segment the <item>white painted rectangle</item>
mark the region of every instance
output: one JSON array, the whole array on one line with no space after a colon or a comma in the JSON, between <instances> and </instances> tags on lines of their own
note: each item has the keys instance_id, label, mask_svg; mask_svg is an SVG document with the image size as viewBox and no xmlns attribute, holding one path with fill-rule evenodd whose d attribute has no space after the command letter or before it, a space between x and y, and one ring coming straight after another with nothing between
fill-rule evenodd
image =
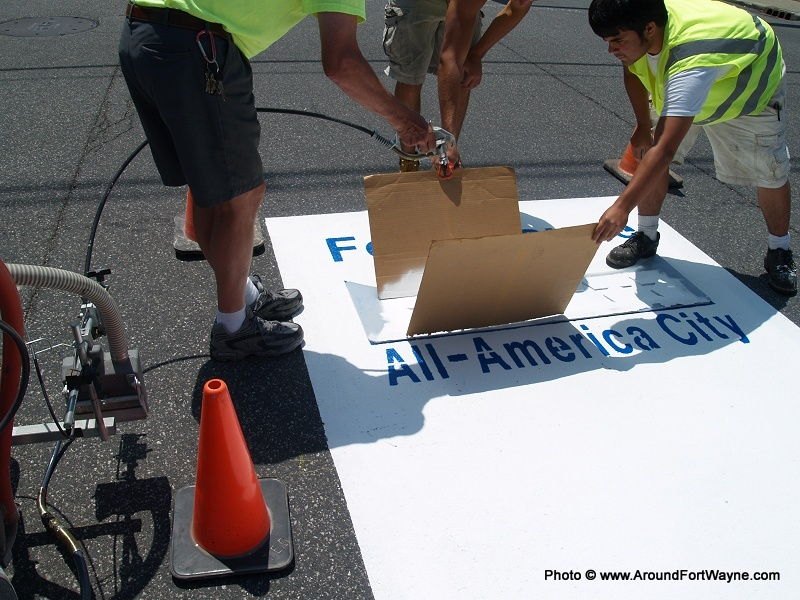
<instances>
[{"instance_id":1,"label":"white painted rectangle","mask_svg":"<svg viewBox=\"0 0 800 600\"><path fill-rule=\"evenodd\" d=\"M612 244L603 244L561 322L544 321L409 340L391 330L410 314L408 306L368 305L375 283L366 212L266 219L284 285L302 289L306 308L297 318L306 332L305 359L369 577L376 599L693 599L713 598L786 600L800 598L796 556L800 555L800 437L796 432L800 417L792 366L800 354L800 330L663 222L659 258L633 272L610 270L603 261ZM520 202L524 228L560 227L593 221L610 203L610 197ZM780 582L689 580L689 573L778 571ZM602 581L601 571L643 572L688 574L683 581ZM580 574L580 580L554 581L547 570ZM599 573L595 581L586 580L589 569Z\"/></svg>"}]
</instances>

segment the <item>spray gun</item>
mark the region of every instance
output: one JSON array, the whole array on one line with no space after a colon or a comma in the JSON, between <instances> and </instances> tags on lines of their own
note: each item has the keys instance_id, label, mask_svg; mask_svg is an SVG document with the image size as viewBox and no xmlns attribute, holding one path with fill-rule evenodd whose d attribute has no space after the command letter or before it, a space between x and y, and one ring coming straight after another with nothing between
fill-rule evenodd
<instances>
[{"instance_id":1,"label":"spray gun","mask_svg":"<svg viewBox=\"0 0 800 600\"><path fill-rule=\"evenodd\" d=\"M450 161L447 153L449 149L454 148L456 144L456 140L454 135L448 131L438 126L432 126L435 139L435 149L427 153L413 152L406 152L402 148L399 140L396 135L394 142L389 140L376 131L371 132L372 138L394 151L398 155L408 160L414 160L418 161L430 157L437 156L439 160L438 173L440 177L447 177L450 171L449 166Z\"/></svg>"}]
</instances>

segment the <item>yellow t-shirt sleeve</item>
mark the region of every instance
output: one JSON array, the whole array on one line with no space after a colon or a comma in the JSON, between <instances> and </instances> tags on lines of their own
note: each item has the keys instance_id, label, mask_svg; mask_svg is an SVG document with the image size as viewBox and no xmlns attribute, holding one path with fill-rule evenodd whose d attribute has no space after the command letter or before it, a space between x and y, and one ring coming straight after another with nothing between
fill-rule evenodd
<instances>
[{"instance_id":1,"label":"yellow t-shirt sleeve","mask_svg":"<svg viewBox=\"0 0 800 600\"><path fill-rule=\"evenodd\" d=\"M322 12L336 12L356 16L361 23L366 19L365 0L303 0L303 11L308 14L314 14Z\"/></svg>"},{"instance_id":2,"label":"yellow t-shirt sleeve","mask_svg":"<svg viewBox=\"0 0 800 600\"><path fill-rule=\"evenodd\" d=\"M336 12L354 16L362 23L366 17L366 0L136 0L137 4L149 6L178 9L205 20L223 24L226 30L232 34L235 42L248 59L263 51L282 37L308 15L324 12Z\"/></svg>"}]
</instances>

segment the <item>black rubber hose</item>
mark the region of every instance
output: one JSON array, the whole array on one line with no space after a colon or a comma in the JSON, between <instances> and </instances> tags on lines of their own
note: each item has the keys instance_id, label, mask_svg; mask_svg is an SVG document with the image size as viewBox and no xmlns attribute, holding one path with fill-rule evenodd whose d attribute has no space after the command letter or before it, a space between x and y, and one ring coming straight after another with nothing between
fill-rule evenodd
<instances>
[{"instance_id":1,"label":"black rubber hose","mask_svg":"<svg viewBox=\"0 0 800 600\"><path fill-rule=\"evenodd\" d=\"M366 127L351 122L336 118L320 113L309 111L292 109L274 108L269 107L265 108L260 107L255 109L257 112L266 113L287 114L321 119L347 126L360 131L369 135L374 135L375 131Z\"/></svg>"},{"instance_id":2,"label":"black rubber hose","mask_svg":"<svg viewBox=\"0 0 800 600\"><path fill-rule=\"evenodd\" d=\"M85 258L84 271L84 275L88 276L90 269L94 243L96 233L103 210L106 203L115 184L127 167L143 148L147 146L148 142L144 141L135 149L117 171L108 185L101 201L96 210L92 226Z\"/></svg>"}]
</instances>

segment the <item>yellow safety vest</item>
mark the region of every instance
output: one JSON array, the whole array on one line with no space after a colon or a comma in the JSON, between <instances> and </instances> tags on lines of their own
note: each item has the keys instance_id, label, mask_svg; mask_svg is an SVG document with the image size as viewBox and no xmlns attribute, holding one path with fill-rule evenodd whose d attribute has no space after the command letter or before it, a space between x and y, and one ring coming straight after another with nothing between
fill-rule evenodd
<instances>
[{"instance_id":1,"label":"yellow safety vest","mask_svg":"<svg viewBox=\"0 0 800 600\"><path fill-rule=\"evenodd\" d=\"M665 0L668 16L661 53L656 72L652 74L645 55L628 68L640 79L651 95L655 109L660 114L663 108L665 85L668 78L687 69L709 67L729 67L728 71L714 83L700 112L695 118L695 123L705 125L729 120L739 116L762 112L781 82L785 68L780 45L771 27L759 18L723 2L714 0Z\"/></svg>"}]
</instances>

